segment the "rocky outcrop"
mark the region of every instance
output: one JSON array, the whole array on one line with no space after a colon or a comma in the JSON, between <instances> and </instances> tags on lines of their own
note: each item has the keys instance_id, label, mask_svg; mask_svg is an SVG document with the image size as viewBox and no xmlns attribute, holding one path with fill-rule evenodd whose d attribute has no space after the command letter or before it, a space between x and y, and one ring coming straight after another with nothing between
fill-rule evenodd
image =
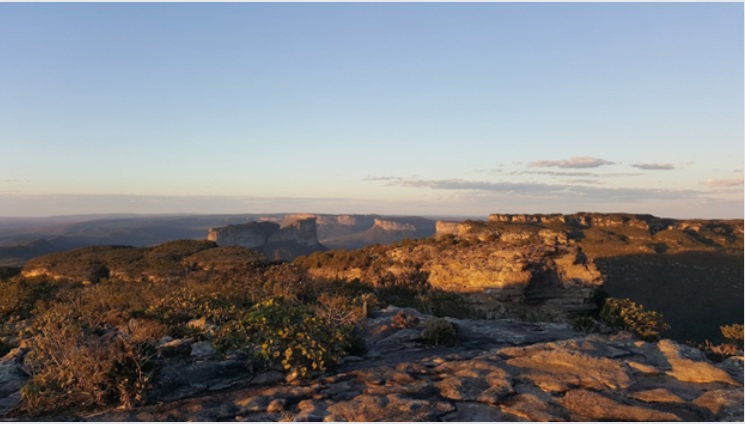
<instances>
[{"instance_id":1,"label":"rocky outcrop","mask_svg":"<svg viewBox=\"0 0 745 424\"><path fill-rule=\"evenodd\" d=\"M390 220L386 220L379 218L375 218L374 222L374 226L384 231L414 232L416 231L416 226L410 223L400 222Z\"/></svg>"},{"instance_id":2,"label":"rocky outcrop","mask_svg":"<svg viewBox=\"0 0 745 424\"><path fill-rule=\"evenodd\" d=\"M588 310L596 307L592 300L594 293L604 284L604 279L591 260L562 232L545 229L533 231L492 231L474 222L465 222L457 225L457 236L451 240L439 238L392 246L386 249L384 257L362 251L358 254L372 258L364 265L341 269L337 267L311 266L309 272L314 276L330 278L341 277L351 279L357 278L377 284L386 284L391 275L404 281L423 276L433 288L467 295L476 308L488 316L494 316L501 302L528 303L535 305L549 305L564 311ZM448 232L452 235L454 225L450 224Z\"/></svg>"},{"instance_id":3,"label":"rocky outcrop","mask_svg":"<svg viewBox=\"0 0 745 424\"><path fill-rule=\"evenodd\" d=\"M461 222L449 221L436 221L435 226L435 236L452 235L458 235L460 231L461 226Z\"/></svg>"},{"instance_id":4,"label":"rocky outcrop","mask_svg":"<svg viewBox=\"0 0 745 424\"><path fill-rule=\"evenodd\" d=\"M17 348L7 353L4 357L0 358L0 417L2 417L15 408L21 402L21 388L25 385L29 378L29 376L23 366L23 361L26 354L26 349Z\"/></svg>"},{"instance_id":5,"label":"rocky outcrop","mask_svg":"<svg viewBox=\"0 0 745 424\"><path fill-rule=\"evenodd\" d=\"M550 214L546 215L542 214L489 214L489 221L496 222L521 223L543 223L560 222L562 223L567 222L565 216L560 214Z\"/></svg>"},{"instance_id":6,"label":"rocky outcrop","mask_svg":"<svg viewBox=\"0 0 745 424\"><path fill-rule=\"evenodd\" d=\"M363 231L366 231L374 225L375 215L349 215L315 214L306 213L302 214L291 214L285 215L281 222L284 227L298 221L312 218L316 218L317 231L318 239L322 242L327 239L346 236Z\"/></svg>"},{"instance_id":7,"label":"rocky outcrop","mask_svg":"<svg viewBox=\"0 0 745 424\"><path fill-rule=\"evenodd\" d=\"M742 235L743 229L743 220L722 221L718 220L682 220L662 218L647 214L597 213L580 212L573 214L492 214L488 217L490 222L501 223L523 223L542 224L561 223L573 228L620 228L641 229L651 235L664 230L686 230L696 233L709 231L723 235Z\"/></svg>"},{"instance_id":8,"label":"rocky outcrop","mask_svg":"<svg viewBox=\"0 0 745 424\"><path fill-rule=\"evenodd\" d=\"M269 242L270 237L280 232L280 225L272 222L251 222L251 223L236 225L230 225L225 227L211 228L208 233L208 240L216 242L218 245L227 246L235 245L250 248L261 247Z\"/></svg>"},{"instance_id":9,"label":"rocky outcrop","mask_svg":"<svg viewBox=\"0 0 745 424\"><path fill-rule=\"evenodd\" d=\"M393 318L403 310L390 306L365 324L368 353L363 357L346 357L339 369L311 380L283 383L274 372L256 372L239 388L227 387L215 395L205 390L199 398L183 395L157 405L80 417L63 417L99 421L173 420L240 421L534 421L743 421L743 405L742 364L730 371L709 362L697 350L666 340L656 343L642 342L626 333L609 336L580 334L562 325L501 320L492 321L447 319L458 328L459 345L452 347L427 347L420 336L431 317L409 308L402 311L419 319L402 329ZM689 365L727 376L702 382L671 372L682 356L692 361ZM214 368L215 372L203 372L203 377L215 387L221 377L229 384L234 376L219 377L219 367L201 365L202 370ZM183 376L185 388L199 383ZM205 361L220 362L219 357Z\"/></svg>"}]
</instances>

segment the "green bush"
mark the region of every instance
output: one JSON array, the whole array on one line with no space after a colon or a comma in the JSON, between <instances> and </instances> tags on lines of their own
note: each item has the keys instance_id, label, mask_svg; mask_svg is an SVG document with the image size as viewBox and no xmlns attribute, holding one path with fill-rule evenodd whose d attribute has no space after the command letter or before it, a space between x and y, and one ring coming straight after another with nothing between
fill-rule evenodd
<instances>
[{"instance_id":1,"label":"green bush","mask_svg":"<svg viewBox=\"0 0 745 424\"><path fill-rule=\"evenodd\" d=\"M603 307L600 312L600 318L613 329L622 330L631 332L641 339L647 341L657 341L661 339L664 333L671 328L665 321L661 313L654 311L646 311L643 306L628 299L607 298Z\"/></svg>"},{"instance_id":2,"label":"green bush","mask_svg":"<svg viewBox=\"0 0 745 424\"><path fill-rule=\"evenodd\" d=\"M472 307L462 296L455 293L451 293L435 289L431 289L416 296L417 303L416 308L421 311L439 317L466 318L478 318Z\"/></svg>"},{"instance_id":3,"label":"green bush","mask_svg":"<svg viewBox=\"0 0 745 424\"><path fill-rule=\"evenodd\" d=\"M444 318L432 318L425 323L425 328L422 333L421 336L425 344L432 346L455 346L458 342L458 337L456 327Z\"/></svg>"},{"instance_id":4,"label":"green bush","mask_svg":"<svg viewBox=\"0 0 745 424\"><path fill-rule=\"evenodd\" d=\"M335 325L315 313L313 307L296 302L279 299L270 299L253 306L239 319L226 324L216 337L215 345L219 350L237 349L246 350L259 356L274 366L290 374L296 374L301 377L308 377L324 372L331 366L339 362L348 350L353 327L349 326Z\"/></svg>"}]
</instances>

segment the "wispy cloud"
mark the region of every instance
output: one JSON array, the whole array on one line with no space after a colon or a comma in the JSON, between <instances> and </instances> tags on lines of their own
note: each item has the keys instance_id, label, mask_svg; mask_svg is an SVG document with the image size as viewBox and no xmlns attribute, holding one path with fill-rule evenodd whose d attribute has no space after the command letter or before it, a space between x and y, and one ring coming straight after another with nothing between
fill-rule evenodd
<instances>
[{"instance_id":1,"label":"wispy cloud","mask_svg":"<svg viewBox=\"0 0 745 424\"><path fill-rule=\"evenodd\" d=\"M607 177L607 178L616 177L635 176L644 175L639 172L611 173L599 173L579 171L513 171L507 175L546 175L558 177L589 177L600 178Z\"/></svg>"},{"instance_id":2,"label":"wispy cloud","mask_svg":"<svg viewBox=\"0 0 745 424\"><path fill-rule=\"evenodd\" d=\"M646 170L673 170L677 168L674 164L666 163L638 163L636 164L632 164L631 166L639 169Z\"/></svg>"},{"instance_id":3,"label":"wispy cloud","mask_svg":"<svg viewBox=\"0 0 745 424\"><path fill-rule=\"evenodd\" d=\"M400 179L400 177L386 176L367 176L362 179L362 181L385 181L396 180Z\"/></svg>"},{"instance_id":4,"label":"wispy cloud","mask_svg":"<svg viewBox=\"0 0 745 424\"><path fill-rule=\"evenodd\" d=\"M733 179L708 179L700 183L703 185L712 188L727 188L743 186L744 184L744 178L735 178Z\"/></svg>"},{"instance_id":5,"label":"wispy cloud","mask_svg":"<svg viewBox=\"0 0 745 424\"><path fill-rule=\"evenodd\" d=\"M547 167L570 168L574 169L595 168L606 165L611 165L615 163L600 158L588 157L572 157L564 160L547 160L535 161L528 164L528 167L532 168L537 167L542 168Z\"/></svg>"},{"instance_id":6,"label":"wispy cloud","mask_svg":"<svg viewBox=\"0 0 745 424\"><path fill-rule=\"evenodd\" d=\"M591 185L603 184L603 182L599 180L595 179L583 178L579 178L577 179L573 179L565 181L570 184L574 184Z\"/></svg>"},{"instance_id":7,"label":"wispy cloud","mask_svg":"<svg viewBox=\"0 0 745 424\"><path fill-rule=\"evenodd\" d=\"M552 197L592 199L597 202L608 201L628 201L670 199L688 199L704 195L702 191L649 188L615 188L595 187L585 184L553 184L522 182L503 182L473 181L458 179L436 180L414 179L401 178L389 181L387 185L416 188L428 188L438 190L449 190L470 191L509 194L536 197Z\"/></svg>"},{"instance_id":8,"label":"wispy cloud","mask_svg":"<svg viewBox=\"0 0 745 424\"><path fill-rule=\"evenodd\" d=\"M477 169L470 171L467 172L470 174L481 174L481 175L485 174L490 175L503 173L504 169L501 167L494 167L496 168L484 169Z\"/></svg>"},{"instance_id":9,"label":"wispy cloud","mask_svg":"<svg viewBox=\"0 0 745 424\"><path fill-rule=\"evenodd\" d=\"M512 175L521 175L525 174L540 175L561 176L572 177L587 176L591 176L594 174L590 172L574 171L514 171L509 174Z\"/></svg>"}]
</instances>

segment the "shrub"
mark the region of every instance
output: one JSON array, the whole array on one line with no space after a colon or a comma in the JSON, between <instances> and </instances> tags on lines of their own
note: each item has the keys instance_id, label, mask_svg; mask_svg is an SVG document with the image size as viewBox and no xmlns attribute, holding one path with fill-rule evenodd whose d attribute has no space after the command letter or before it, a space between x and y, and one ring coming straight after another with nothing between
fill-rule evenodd
<instances>
[{"instance_id":1,"label":"shrub","mask_svg":"<svg viewBox=\"0 0 745 424\"><path fill-rule=\"evenodd\" d=\"M253 306L240 319L227 323L218 334L214 344L219 350L236 349L246 350L268 361L271 365L304 378L324 372L329 367L339 362L345 354L349 346L352 328L348 326L333 325L327 320L317 315L312 307L296 302L278 299L270 299Z\"/></svg>"},{"instance_id":2,"label":"shrub","mask_svg":"<svg viewBox=\"0 0 745 424\"><path fill-rule=\"evenodd\" d=\"M131 320L126 326L99 334L100 329L89 329L80 322L80 316L72 305L56 303L48 305L46 311L38 316L28 331L31 335L28 341L30 351L26 358L26 364L33 378L22 388L22 410L32 415L63 410L68 408L85 409L107 405L118 405L129 407L143 402L149 379L150 361L155 352L154 343L166 330L158 323Z\"/></svg>"},{"instance_id":3,"label":"shrub","mask_svg":"<svg viewBox=\"0 0 745 424\"><path fill-rule=\"evenodd\" d=\"M0 312L0 318L9 319L23 319L28 318L35 305L38 301L49 300L53 299L63 285L52 283L43 278L34 278L32 279L17 279L0 283Z\"/></svg>"},{"instance_id":4,"label":"shrub","mask_svg":"<svg viewBox=\"0 0 745 424\"><path fill-rule=\"evenodd\" d=\"M419 318L415 315L404 310L399 310L391 319L391 327L396 329L400 329L416 327L419 323Z\"/></svg>"},{"instance_id":5,"label":"shrub","mask_svg":"<svg viewBox=\"0 0 745 424\"><path fill-rule=\"evenodd\" d=\"M439 317L466 318L478 318L473 309L463 297L455 293L451 293L435 289L431 289L424 293L419 294L416 298L417 302L417 309L423 312Z\"/></svg>"},{"instance_id":6,"label":"shrub","mask_svg":"<svg viewBox=\"0 0 745 424\"><path fill-rule=\"evenodd\" d=\"M716 345L707 340L703 344L698 347L705 352L709 358L715 361L721 361L731 356L743 355L743 324L730 324L732 325L721 326L720 329L723 336L726 342Z\"/></svg>"},{"instance_id":7,"label":"shrub","mask_svg":"<svg viewBox=\"0 0 745 424\"><path fill-rule=\"evenodd\" d=\"M665 321L661 313L654 311L646 311L642 305L636 303L629 299L607 298L605 303L600 312L600 318L613 329L629 331L641 339L647 341L659 341L662 335L671 328Z\"/></svg>"},{"instance_id":8,"label":"shrub","mask_svg":"<svg viewBox=\"0 0 745 424\"><path fill-rule=\"evenodd\" d=\"M602 331L602 324L600 323L590 316L586 315L580 315L572 318L572 328L576 331L584 333L598 333Z\"/></svg>"},{"instance_id":9,"label":"shrub","mask_svg":"<svg viewBox=\"0 0 745 424\"><path fill-rule=\"evenodd\" d=\"M457 344L458 340L457 331L454 325L445 319L443 318L432 318L426 322L425 327L421 335L422 339L425 344L432 346L453 346Z\"/></svg>"},{"instance_id":10,"label":"shrub","mask_svg":"<svg viewBox=\"0 0 745 424\"><path fill-rule=\"evenodd\" d=\"M12 349L11 345L6 342L4 338L0 337L0 359L4 356Z\"/></svg>"},{"instance_id":11,"label":"shrub","mask_svg":"<svg viewBox=\"0 0 745 424\"><path fill-rule=\"evenodd\" d=\"M730 324L732 325L721 326L720 330L723 336L728 343L737 346L741 349L743 348L744 327L743 324Z\"/></svg>"}]
</instances>

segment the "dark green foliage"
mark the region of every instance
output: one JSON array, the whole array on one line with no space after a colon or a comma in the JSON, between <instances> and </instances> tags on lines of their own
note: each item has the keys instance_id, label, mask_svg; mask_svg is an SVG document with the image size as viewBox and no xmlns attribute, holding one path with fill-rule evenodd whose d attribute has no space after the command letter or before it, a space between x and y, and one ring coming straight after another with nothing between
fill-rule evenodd
<instances>
[{"instance_id":1,"label":"dark green foliage","mask_svg":"<svg viewBox=\"0 0 745 424\"><path fill-rule=\"evenodd\" d=\"M0 266L0 281L8 279L15 276L19 275L21 271L21 268L19 267L4 266Z\"/></svg>"},{"instance_id":2,"label":"dark green foliage","mask_svg":"<svg viewBox=\"0 0 745 424\"><path fill-rule=\"evenodd\" d=\"M628 299L607 298L605 304L600 312L600 318L613 329L629 331L641 339L648 341L658 341L662 335L671 328L664 320L662 315L658 312L645 310L643 306Z\"/></svg>"},{"instance_id":3,"label":"dark green foliage","mask_svg":"<svg viewBox=\"0 0 745 424\"><path fill-rule=\"evenodd\" d=\"M439 317L466 318L475 318L475 312L466 299L458 294L435 289L432 289L424 293L419 294L417 297L418 304L417 309L423 312Z\"/></svg>"},{"instance_id":4,"label":"dark green foliage","mask_svg":"<svg viewBox=\"0 0 745 424\"><path fill-rule=\"evenodd\" d=\"M592 317L588 315L580 315L573 318L571 323L574 330L579 332L586 333L600 333L603 329L602 324Z\"/></svg>"},{"instance_id":5,"label":"dark green foliage","mask_svg":"<svg viewBox=\"0 0 745 424\"><path fill-rule=\"evenodd\" d=\"M228 323L218 335L215 341L216 347L221 350L238 349L254 352L258 350L258 355L274 366L287 372L296 374L302 378L322 373L329 367L339 362L350 347L352 327L335 325L317 314L311 306L291 301L270 299L253 306L238 319Z\"/></svg>"},{"instance_id":6,"label":"dark green foliage","mask_svg":"<svg viewBox=\"0 0 745 424\"><path fill-rule=\"evenodd\" d=\"M432 318L425 323L425 328L422 333L421 336L424 343L431 346L455 346L458 342L457 330L453 324L443 318Z\"/></svg>"},{"instance_id":7,"label":"dark green foliage","mask_svg":"<svg viewBox=\"0 0 745 424\"><path fill-rule=\"evenodd\" d=\"M12 348L5 340L4 338L0 337L0 358L7 354Z\"/></svg>"}]
</instances>

